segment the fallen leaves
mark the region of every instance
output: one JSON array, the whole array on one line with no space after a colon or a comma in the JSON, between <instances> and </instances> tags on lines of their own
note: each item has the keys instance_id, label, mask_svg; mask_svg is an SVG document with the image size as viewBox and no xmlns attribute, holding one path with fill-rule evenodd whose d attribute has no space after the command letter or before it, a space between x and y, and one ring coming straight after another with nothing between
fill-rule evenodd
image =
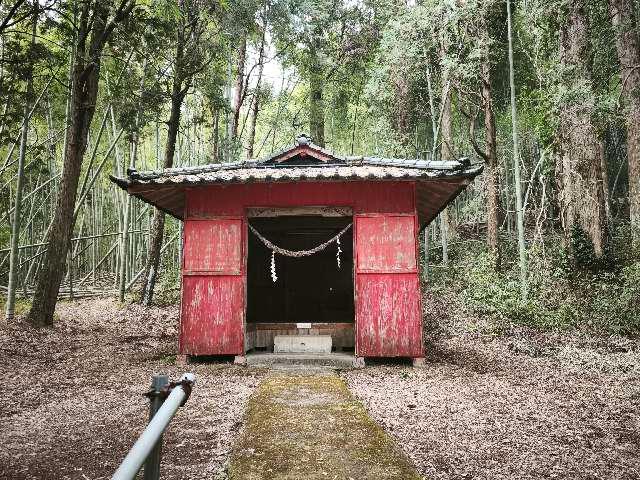
<instances>
[{"instance_id":1,"label":"fallen leaves","mask_svg":"<svg viewBox=\"0 0 640 480\"><path fill-rule=\"evenodd\" d=\"M541 332L514 327L505 335L487 335L477 326L478 318L467 324L465 318L444 317L428 345L426 368L418 369L400 365L389 365L345 372L344 376L352 392L363 402L373 418L392 434L425 478L447 480L470 478L477 479L585 479L628 480L640 478L640 363L639 341L617 337L598 337L578 332Z\"/></svg>"},{"instance_id":2,"label":"fallen leaves","mask_svg":"<svg viewBox=\"0 0 640 480\"><path fill-rule=\"evenodd\" d=\"M112 299L96 298L58 304L57 321L52 329L35 330L20 320L0 330L0 361L4 367L0 373L0 420L3 440L0 446L0 478L22 479L109 478L146 424L148 413L148 401L141 395L148 389L153 373L167 373L175 380L185 370L194 371L198 380L189 402L177 413L164 437L162 479L209 479L222 476L249 397L261 377L260 371L218 364L192 364L185 369L174 366L177 347L178 311L176 307L158 307L144 308L138 305L122 306Z\"/></svg>"}]
</instances>

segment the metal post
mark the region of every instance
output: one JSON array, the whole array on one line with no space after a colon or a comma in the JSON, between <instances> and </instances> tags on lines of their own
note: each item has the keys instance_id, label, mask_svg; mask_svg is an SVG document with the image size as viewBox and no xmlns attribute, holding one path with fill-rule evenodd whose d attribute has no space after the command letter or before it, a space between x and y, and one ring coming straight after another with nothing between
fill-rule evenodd
<instances>
[{"instance_id":1,"label":"metal post","mask_svg":"<svg viewBox=\"0 0 640 480\"><path fill-rule=\"evenodd\" d=\"M161 394L163 388L169 384L169 375L154 375L152 378L151 392L149 393L150 401L150 408L149 423L151 421L164 402L164 398ZM162 436L160 436L153 449L147 458L144 467L144 480L160 480L160 466L162 443Z\"/></svg>"},{"instance_id":2,"label":"metal post","mask_svg":"<svg viewBox=\"0 0 640 480\"><path fill-rule=\"evenodd\" d=\"M195 382L195 376L190 373L186 373L181 378L154 416L146 428L135 443L125 458L112 477L112 480L133 480L145 461L152 451L178 409L187 399L192 386Z\"/></svg>"}]
</instances>

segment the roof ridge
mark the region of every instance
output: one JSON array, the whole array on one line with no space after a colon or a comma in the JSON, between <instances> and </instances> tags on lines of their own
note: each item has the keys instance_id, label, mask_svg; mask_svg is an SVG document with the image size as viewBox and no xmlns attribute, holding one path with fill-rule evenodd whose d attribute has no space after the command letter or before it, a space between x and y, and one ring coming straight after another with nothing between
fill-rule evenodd
<instances>
[{"instance_id":1,"label":"roof ridge","mask_svg":"<svg viewBox=\"0 0 640 480\"><path fill-rule=\"evenodd\" d=\"M411 168L438 171L449 171L460 172L470 167L471 163L467 157L449 161L369 156L341 156L334 153L329 150L314 143L312 138L303 133L296 137L294 145L283 149L268 156L257 159L248 159L231 162L223 162L200 165L194 165L175 167L157 170L148 170L138 171L134 169L127 169L127 174L130 180L151 180L157 178L166 178L183 175L198 175L213 172L229 170L252 168L324 168L336 165L330 161L324 161L318 165L306 164L296 165L292 163L279 163L275 161L298 148L305 147L345 166L369 165L370 166Z\"/></svg>"},{"instance_id":2,"label":"roof ridge","mask_svg":"<svg viewBox=\"0 0 640 480\"><path fill-rule=\"evenodd\" d=\"M460 172L472 166L468 158L464 157L458 160L442 161L399 158L390 158L358 156L354 157L344 157L344 163L337 163L303 164L299 165L291 164L268 164L263 161L243 161L223 163L217 163L193 166L174 167L161 170L138 171L134 169L128 169L127 174L131 180L149 180L155 178L185 175L195 175L220 171L252 168L271 169L294 168L323 168L341 166L349 167L356 166L371 166L408 168L424 170Z\"/></svg>"}]
</instances>

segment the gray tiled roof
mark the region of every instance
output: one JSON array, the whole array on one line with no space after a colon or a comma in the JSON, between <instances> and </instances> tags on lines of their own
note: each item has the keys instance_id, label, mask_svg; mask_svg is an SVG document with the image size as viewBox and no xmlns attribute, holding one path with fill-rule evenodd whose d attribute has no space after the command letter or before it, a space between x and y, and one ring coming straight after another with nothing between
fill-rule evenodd
<instances>
[{"instance_id":1,"label":"gray tiled roof","mask_svg":"<svg viewBox=\"0 0 640 480\"><path fill-rule=\"evenodd\" d=\"M416 207L421 224L427 224L482 171L482 165L472 165L467 158L456 161L433 161L369 157L338 156L312 143L307 136L299 136L295 145L263 159L175 168L156 171L144 171L128 170L126 178L111 177L112 181L132 195L179 219L185 219L186 191L196 185L292 182L368 181L415 181Z\"/></svg>"},{"instance_id":2,"label":"gray tiled roof","mask_svg":"<svg viewBox=\"0 0 640 480\"><path fill-rule=\"evenodd\" d=\"M482 166L472 166L467 158L456 161L433 161L370 157L344 157L336 155L312 143L308 137L300 136L294 146L259 160L251 160L149 171L128 170L128 179L112 179L124 188L130 185L155 185L219 183L242 183L272 181L321 180L350 180L371 179L375 180L396 179L433 179L441 177L473 177L482 171ZM299 147L306 147L305 151L313 158L314 153L322 156L326 161L310 164L301 162L297 166L295 156L282 163L278 163L278 159Z\"/></svg>"},{"instance_id":3,"label":"gray tiled roof","mask_svg":"<svg viewBox=\"0 0 640 480\"><path fill-rule=\"evenodd\" d=\"M458 170L435 170L431 169L378 165L327 165L319 167L313 166L290 167L218 169L181 169L157 175L142 174L133 176L132 180L137 184L187 184L210 183L242 183L256 181L274 181L340 179L350 180L363 179L426 179L438 177L472 175L479 172L480 167Z\"/></svg>"}]
</instances>

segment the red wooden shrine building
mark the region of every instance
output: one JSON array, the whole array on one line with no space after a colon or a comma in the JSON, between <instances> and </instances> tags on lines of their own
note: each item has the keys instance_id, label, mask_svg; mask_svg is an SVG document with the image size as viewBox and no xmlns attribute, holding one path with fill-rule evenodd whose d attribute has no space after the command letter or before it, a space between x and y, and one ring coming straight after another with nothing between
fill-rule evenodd
<instances>
[{"instance_id":1,"label":"red wooden shrine building","mask_svg":"<svg viewBox=\"0 0 640 480\"><path fill-rule=\"evenodd\" d=\"M262 160L217 164L143 172L130 170L127 179L112 179L131 194L184 221L181 309L179 351L185 355L242 355L251 350L272 349L274 335L305 333L331 335L334 348L353 351L357 357L423 357L421 301L418 267L418 233L482 171L465 161L448 162L337 156L313 144L308 137L300 136L292 147ZM343 232L338 245L335 241L313 255L297 258L273 253L260 237L283 249L294 251L311 249Z\"/></svg>"}]
</instances>

